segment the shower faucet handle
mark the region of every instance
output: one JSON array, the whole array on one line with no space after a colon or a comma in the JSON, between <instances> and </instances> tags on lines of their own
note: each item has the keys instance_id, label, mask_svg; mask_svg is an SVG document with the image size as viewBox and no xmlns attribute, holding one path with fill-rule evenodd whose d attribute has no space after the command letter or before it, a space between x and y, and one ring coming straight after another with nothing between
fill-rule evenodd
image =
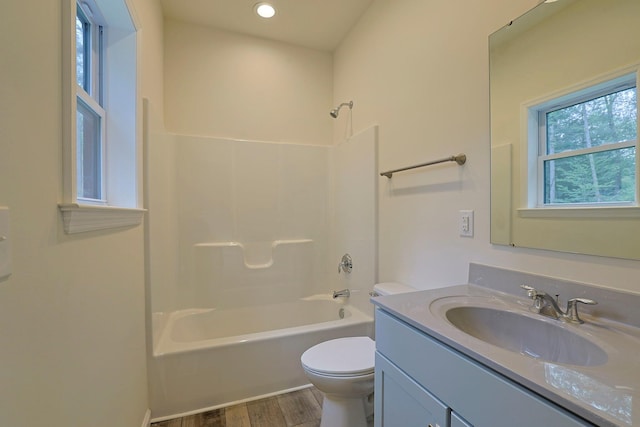
<instances>
[{"instance_id":1,"label":"shower faucet handle","mask_svg":"<svg viewBox=\"0 0 640 427\"><path fill-rule=\"evenodd\" d=\"M338 273L342 272L341 271L341 270L345 272L345 273L349 273L352 271L353 265L351 256L348 253L343 255L341 261L338 265Z\"/></svg>"}]
</instances>

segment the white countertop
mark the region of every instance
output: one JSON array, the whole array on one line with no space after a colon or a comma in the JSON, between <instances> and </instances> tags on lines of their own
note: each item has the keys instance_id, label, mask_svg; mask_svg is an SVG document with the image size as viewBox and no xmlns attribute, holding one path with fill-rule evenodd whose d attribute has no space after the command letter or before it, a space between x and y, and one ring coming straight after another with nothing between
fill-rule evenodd
<instances>
[{"instance_id":1,"label":"white countertop","mask_svg":"<svg viewBox=\"0 0 640 427\"><path fill-rule=\"evenodd\" d=\"M371 298L375 305L493 370L505 376L562 407L599 426L640 426L640 328L585 314L580 314L585 323L580 325L561 322L529 311L533 302L525 296L521 297L496 291L476 285L461 285L446 288ZM446 309L462 305L495 308L512 311L544 321L566 329L595 343L607 353L607 362L593 366L583 366L553 363L492 345L473 337L458 329L445 318Z\"/></svg>"}]
</instances>

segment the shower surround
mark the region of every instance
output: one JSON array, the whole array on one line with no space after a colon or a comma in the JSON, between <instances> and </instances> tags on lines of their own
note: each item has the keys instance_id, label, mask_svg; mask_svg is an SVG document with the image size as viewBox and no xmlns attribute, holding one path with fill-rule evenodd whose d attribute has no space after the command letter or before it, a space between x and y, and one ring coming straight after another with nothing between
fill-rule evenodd
<instances>
[{"instance_id":1,"label":"shower surround","mask_svg":"<svg viewBox=\"0 0 640 427\"><path fill-rule=\"evenodd\" d=\"M377 128L373 127L336 146L321 146L247 141L166 134L151 135L148 153L149 269L153 344L150 373L153 418L159 419L304 386L307 382L298 360L304 349L324 340L343 336L372 335L372 310L368 301L368 292L375 281L376 246ZM337 274L336 264L345 251L354 257L354 271L351 275ZM332 289L351 288L349 300L329 298Z\"/></svg>"}]
</instances>

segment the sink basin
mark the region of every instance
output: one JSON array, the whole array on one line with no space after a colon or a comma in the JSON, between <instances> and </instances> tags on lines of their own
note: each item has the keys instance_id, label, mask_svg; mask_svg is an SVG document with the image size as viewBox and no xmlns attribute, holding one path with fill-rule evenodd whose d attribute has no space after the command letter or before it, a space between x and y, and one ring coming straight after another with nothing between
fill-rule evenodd
<instances>
[{"instance_id":1,"label":"sink basin","mask_svg":"<svg viewBox=\"0 0 640 427\"><path fill-rule=\"evenodd\" d=\"M446 311L446 317L448 321L461 331L478 339L495 346L535 358L554 363L584 366L603 365L607 360L607 353L595 343L567 329L561 324L556 325L548 321L540 320L516 312L485 307L469 306L452 307Z\"/></svg>"}]
</instances>

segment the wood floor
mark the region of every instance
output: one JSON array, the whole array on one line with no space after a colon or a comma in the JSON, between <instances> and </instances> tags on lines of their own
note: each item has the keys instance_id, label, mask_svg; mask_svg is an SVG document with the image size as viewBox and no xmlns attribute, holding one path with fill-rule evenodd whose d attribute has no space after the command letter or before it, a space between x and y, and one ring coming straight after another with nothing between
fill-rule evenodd
<instances>
[{"instance_id":1,"label":"wood floor","mask_svg":"<svg viewBox=\"0 0 640 427\"><path fill-rule=\"evenodd\" d=\"M321 415L322 395L318 390L312 387L294 392L223 408L171 420L153 423L151 427L319 427Z\"/></svg>"}]
</instances>

